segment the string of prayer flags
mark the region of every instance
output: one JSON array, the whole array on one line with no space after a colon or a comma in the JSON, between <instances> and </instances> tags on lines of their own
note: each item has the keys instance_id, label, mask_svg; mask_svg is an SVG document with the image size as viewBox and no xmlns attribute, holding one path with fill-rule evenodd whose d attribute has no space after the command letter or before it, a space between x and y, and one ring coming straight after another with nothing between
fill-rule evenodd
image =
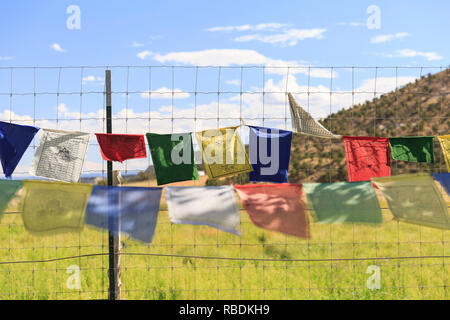
<instances>
[{"instance_id":1,"label":"string of prayer flags","mask_svg":"<svg viewBox=\"0 0 450 320\"><path fill-rule=\"evenodd\" d=\"M440 143L441 147L447 167L447 171L450 172L450 135L442 135L444 136L439 136L437 137Z\"/></svg>"},{"instance_id":2,"label":"string of prayer flags","mask_svg":"<svg viewBox=\"0 0 450 320\"><path fill-rule=\"evenodd\" d=\"M432 173L433 177L437 180L446 191L449 196L450 196L450 173Z\"/></svg>"},{"instance_id":3,"label":"string of prayer flags","mask_svg":"<svg viewBox=\"0 0 450 320\"><path fill-rule=\"evenodd\" d=\"M393 159L398 160L413 162L419 162L434 163L434 159L433 136L428 136L426 137L390 137L389 142L391 155Z\"/></svg>"},{"instance_id":4,"label":"string of prayer flags","mask_svg":"<svg viewBox=\"0 0 450 320\"><path fill-rule=\"evenodd\" d=\"M146 133L158 185L161 185L173 182L192 180L198 180L199 178L196 164L195 164L193 147L191 133L175 134L166 134Z\"/></svg>"},{"instance_id":5,"label":"string of prayer flags","mask_svg":"<svg viewBox=\"0 0 450 320\"><path fill-rule=\"evenodd\" d=\"M315 213L315 217L318 222L325 223L382 223L382 213L376 193L370 182L339 182L337 183L304 183L303 185L307 195L308 201Z\"/></svg>"},{"instance_id":6,"label":"string of prayer flags","mask_svg":"<svg viewBox=\"0 0 450 320\"><path fill-rule=\"evenodd\" d=\"M310 238L309 220L305 212L305 205L302 200L302 184L293 184L285 183L283 184L268 184L236 185L234 186L242 201L242 203L252 222L257 226L265 229L279 232L303 238Z\"/></svg>"},{"instance_id":7,"label":"string of prayer flags","mask_svg":"<svg viewBox=\"0 0 450 320\"><path fill-rule=\"evenodd\" d=\"M294 98L291 93L288 93L288 96L290 107L292 126L294 132L317 137L339 139L343 136L333 134L321 124L312 117L308 112L303 109L300 105Z\"/></svg>"},{"instance_id":8,"label":"string of prayer flags","mask_svg":"<svg viewBox=\"0 0 450 320\"><path fill-rule=\"evenodd\" d=\"M367 181L374 177L383 177L391 175L390 159L389 140L388 138L371 137L359 137L345 136L343 137L346 155L348 176L349 182Z\"/></svg>"},{"instance_id":9,"label":"string of prayer flags","mask_svg":"<svg viewBox=\"0 0 450 320\"><path fill-rule=\"evenodd\" d=\"M39 128L31 126L27 126L9 123L0 121L0 158L4 174L8 178L10 178L26 150L33 139Z\"/></svg>"},{"instance_id":10,"label":"string of prayer flags","mask_svg":"<svg viewBox=\"0 0 450 320\"><path fill-rule=\"evenodd\" d=\"M126 134L111 134L95 133L100 147L102 158L107 161L117 161L122 162L129 159L146 158L146 151L145 140L143 135Z\"/></svg>"},{"instance_id":11,"label":"string of prayer flags","mask_svg":"<svg viewBox=\"0 0 450 320\"><path fill-rule=\"evenodd\" d=\"M250 181L259 181L283 183L288 181L288 173L292 136L292 132L284 130L259 127L255 126L249 126L250 130L249 142L250 156L250 161L253 167L253 171L249 175Z\"/></svg>"},{"instance_id":12,"label":"string of prayer flags","mask_svg":"<svg viewBox=\"0 0 450 320\"><path fill-rule=\"evenodd\" d=\"M45 129L43 129L39 145L35 154L34 160L30 171L30 175L48 178L61 181L70 182L78 182L82 172L83 165L87 152L91 135L87 133Z\"/></svg>"},{"instance_id":13,"label":"string of prayer flags","mask_svg":"<svg viewBox=\"0 0 450 320\"><path fill-rule=\"evenodd\" d=\"M22 187L23 185L22 181L14 180L0 180L0 219L3 212L7 207L9 203L16 194Z\"/></svg>"},{"instance_id":14,"label":"string of prayer flags","mask_svg":"<svg viewBox=\"0 0 450 320\"><path fill-rule=\"evenodd\" d=\"M215 179L246 173L253 171L252 165L250 164L247 153L238 133L237 126L233 127L207 130L201 132L197 132L196 135L202 153L203 163L207 174L210 179Z\"/></svg>"},{"instance_id":15,"label":"string of prayer flags","mask_svg":"<svg viewBox=\"0 0 450 320\"><path fill-rule=\"evenodd\" d=\"M128 234L131 238L147 243L151 243L156 226L162 190L161 188L119 187L107 186L94 186L93 190L86 209L86 224L111 231L113 234L117 235L121 232Z\"/></svg>"},{"instance_id":16,"label":"string of prayer flags","mask_svg":"<svg viewBox=\"0 0 450 320\"><path fill-rule=\"evenodd\" d=\"M40 235L53 234L65 232L80 232L84 226L85 211L92 189L92 185L75 183L51 182L32 180L24 180L22 199L23 222L26 229L31 233Z\"/></svg>"},{"instance_id":17,"label":"string of prayer flags","mask_svg":"<svg viewBox=\"0 0 450 320\"><path fill-rule=\"evenodd\" d=\"M240 221L240 217L234 190L232 186L209 186L207 187L165 187L165 196L168 207L168 211L172 223L200 225L206 225L237 235L241 235L238 229Z\"/></svg>"},{"instance_id":18,"label":"string of prayer flags","mask_svg":"<svg viewBox=\"0 0 450 320\"><path fill-rule=\"evenodd\" d=\"M447 205L431 175L427 174L405 174L403 175L381 178L373 178L372 180L381 191L386 199L392 213L396 219L407 222L437 228L446 229L450 229L450 217L448 213Z\"/></svg>"}]
</instances>

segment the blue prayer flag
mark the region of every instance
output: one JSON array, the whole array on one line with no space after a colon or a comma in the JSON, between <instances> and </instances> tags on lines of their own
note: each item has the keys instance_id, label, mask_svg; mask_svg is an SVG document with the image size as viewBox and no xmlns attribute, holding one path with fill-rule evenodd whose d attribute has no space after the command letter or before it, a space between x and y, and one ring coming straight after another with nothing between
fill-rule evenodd
<instances>
[{"instance_id":1,"label":"blue prayer flag","mask_svg":"<svg viewBox=\"0 0 450 320\"><path fill-rule=\"evenodd\" d=\"M0 121L0 158L4 173L7 178L10 178L26 150L33 139L39 128L31 126L24 126Z\"/></svg>"},{"instance_id":2,"label":"blue prayer flag","mask_svg":"<svg viewBox=\"0 0 450 320\"><path fill-rule=\"evenodd\" d=\"M450 194L450 173L432 173L433 177L441 184L446 191L449 196Z\"/></svg>"},{"instance_id":3,"label":"blue prayer flag","mask_svg":"<svg viewBox=\"0 0 450 320\"><path fill-rule=\"evenodd\" d=\"M162 188L119 187L109 186L94 186L93 190L86 209L86 223L104 229L108 229L116 235L120 232L127 233L130 237L147 243L151 243L156 226L161 196Z\"/></svg>"},{"instance_id":4,"label":"blue prayer flag","mask_svg":"<svg viewBox=\"0 0 450 320\"><path fill-rule=\"evenodd\" d=\"M292 136L292 132L280 129L268 128L253 126L249 126L250 130L249 146L250 152L250 161L253 167L253 171L249 175L250 181L258 181L284 183L288 181L288 171Z\"/></svg>"}]
</instances>

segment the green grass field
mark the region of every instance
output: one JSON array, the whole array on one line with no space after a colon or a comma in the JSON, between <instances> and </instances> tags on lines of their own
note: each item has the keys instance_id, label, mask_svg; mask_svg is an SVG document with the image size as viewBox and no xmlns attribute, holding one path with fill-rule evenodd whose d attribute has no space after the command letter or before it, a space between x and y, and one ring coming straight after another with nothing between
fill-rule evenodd
<instances>
[{"instance_id":1,"label":"green grass field","mask_svg":"<svg viewBox=\"0 0 450 320\"><path fill-rule=\"evenodd\" d=\"M250 222L245 211L241 211L241 238L209 227L182 225L173 225L169 222L165 203L162 203L160 215L152 244L148 246L123 238L122 275L122 299L448 299L450 271L447 258L387 260L283 262L248 260L212 260L188 258L126 255L126 253L145 253L244 258L296 259L361 258L411 256L450 256L449 232L393 221L390 213L385 209L383 224L378 226L364 225L332 225L311 223L311 240L304 240L258 229ZM0 299L106 299L108 290L108 255L47 262L0 264ZM39 260L108 252L107 234L87 226L81 234L66 234L41 237L31 235L24 229L21 214L5 214L0 223L0 262ZM381 271L381 290L369 290L365 284L369 276L366 272L369 265L378 265ZM67 268L74 264L81 268L81 290L69 289Z\"/></svg>"}]
</instances>

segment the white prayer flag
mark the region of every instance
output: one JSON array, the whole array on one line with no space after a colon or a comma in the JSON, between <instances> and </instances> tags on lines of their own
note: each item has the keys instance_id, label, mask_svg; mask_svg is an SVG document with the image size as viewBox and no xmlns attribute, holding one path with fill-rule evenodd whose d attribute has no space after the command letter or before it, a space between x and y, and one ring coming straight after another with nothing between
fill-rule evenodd
<instances>
[{"instance_id":1,"label":"white prayer flag","mask_svg":"<svg viewBox=\"0 0 450 320\"><path fill-rule=\"evenodd\" d=\"M288 93L290 108L292 124L292 130L295 132L318 137L339 139L343 136L333 134L317 121L307 112L303 109L293 97L291 93Z\"/></svg>"},{"instance_id":2,"label":"white prayer flag","mask_svg":"<svg viewBox=\"0 0 450 320\"><path fill-rule=\"evenodd\" d=\"M91 135L88 133L63 131L59 130L42 129L43 133L30 170L30 175L48 178L61 181L70 182L78 182L81 175L83 165L87 152Z\"/></svg>"},{"instance_id":3,"label":"white prayer flag","mask_svg":"<svg viewBox=\"0 0 450 320\"><path fill-rule=\"evenodd\" d=\"M238 228L240 221L240 217L233 186L210 186L208 187L165 187L165 196L168 207L169 214L172 223L200 225L205 225L217 228L221 230L235 234L240 235Z\"/></svg>"}]
</instances>

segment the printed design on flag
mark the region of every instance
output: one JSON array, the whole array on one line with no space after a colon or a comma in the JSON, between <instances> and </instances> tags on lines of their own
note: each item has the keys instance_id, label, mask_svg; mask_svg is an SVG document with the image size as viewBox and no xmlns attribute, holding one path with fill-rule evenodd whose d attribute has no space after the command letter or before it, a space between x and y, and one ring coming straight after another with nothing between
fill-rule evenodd
<instances>
[{"instance_id":1,"label":"printed design on flag","mask_svg":"<svg viewBox=\"0 0 450 320\"><path fill-rule=\"evenodd\" d=\"M447 171L450 172L450 135L445 135L443 136L438 136L438 140L439 140L444 157L447 167Z\"/></svg>"},{"instance_id":2,"label":"printed design on flag","mask_svg":"<svg viewBox=\"0 0 450 320\"><path fill-rule=\"evenodd\" d=\"M26 126L0 121L0 158L4 174L8 178L10 178L35 135L38 132L39 128L30 126Z\"/></svg>"},{"instance_id":3,"label":"printed design on flag","mask_svg":"<svg viewBox=\"0 0 450 320\"><path fill-rule=\"evenodd\" d=\"M253 168L249 161L248 155L237 131L237 127L228 127L226 128L214 129L197 132L196 135L202 153L203 163L209 178L214 179L226 177L245 173L252 172Z\"/></svg>"},{"instance_id":4,"label":"printed design on flag","mask_svg":"<svg viewBox=\"0 0 450 320\"><path fill-rule=\"evenodd\" d=\"M249 126L250 130L249 135L249 145L250 161L253 167L253 172L250 172L249 177L250 181L260 181L284 183L288 181L288 174L290 155L292 136L292 132L280 129L268 128L253 126Z\"/></svg>"},{"instance_id":5,"label":"printed design on flag","mask_svg":"<svg viewBox=\"0 0 450 320\"><path fill-rule=\"evenodd\" d=\"M357 137L343 136L347 162L347 167L349 182L363 181L367 181L374 177L391 176L390 159L390 154L388 138L368 137Z\"/></svg>"},{"instance_id":6,"label":"printed design on flag","mask_svg":"<svg viewBox=\"0 0 450 320\"><path fill-rule=\"evenodd\" d=\"M308 203L314 211L316 220L321 223L382 223L382 214L378 199L376 195L375 191L370 182L338 182L336 183L306 183L303 185L308 199Z\"/></svg>"},{"instance_id":7,"label":"printed design on flag","mask_svg":"<svg viewBox=\"0 0 450 320\"><path fill-rule=\"evenodd\" d=\"M285 183L283 184L261 184L239 185L234 186L241 199L243 205L253 223L257 226L265 229L303 238L310 238L309 220L305 211L306 207L302 199L302 184L293 184Z\"/></svg>"},{"instance_id":8,"label":"printed design on flag","mask_svg":"<svg viewBox=\"0 0 450 320\"><path fill-rule=\"evenodd\" d=\"M35 176L44 177L56 180L68 182L78 182L82 172L83 165L87 152L91 135L87 133L45 129L43 129L43 133L29 174Z\"/></svg>"},{"instance_id":9,"label":"printed design on flag","mask_svg":"<svg viewBox=\"0 0 450 320\"><path fill-rule=\"evenodd\" d=\"M23 191L23 220L25 228L31 233L45 235L66 232L80 232L84 226L84 216L88 200L92 190L92 185L71 183L73 184L39 181L29 180L25 180Z\"/></svg>"},{"instance_id":10,"label":"printed design on flag","mask_svg":"<svg viewBox=\"0 0 450 320\"><path fill-rule=\"evenodd\" d=\"M129 159L146 158L147 156L146 151L145 140L143 135L124 134L110 134L96 133L97 140L99 144L101 153L103 159L107 161L115 161L122 162Z\"/></svg>"},{"instance_id":11,"label":"printed design on flag","mask_svg":"<svg viewBox=\"0 0 450 320\"><path fill-rule=\"evenodd\" d=\"M447 206L437 186L430 174L405 174L397 176L371 179L382 192L388 203L392 214L399 220L411 223L437 228L446 229L450 229L450 219Z\"/></svg>"},{"instance_id":12,"label":"printed design on flag","mask_svg":"<svg viewBox=\"0 0 450 320\"><path fill-rule=\"evenodd\" d=\"M393 159L398 160L414 162L421 162L434 163L434 152L433 137L390 137L389 142L391 155Z\"/></svg>"},{"instance_id":13,"label":"printed design on flag","mask_svg":"<svg viewBox=\"0 0 450 320\"><path fill-rule=\"evenodd\" d=\"M288 96L290 107L292 126L293 131L298 133L324 138L328 138L339 139L343 136L333 134L321 124L317 121L307 112L306 112L294 98L291 93L288 93Z\"/></svg>"}]
</instances>

